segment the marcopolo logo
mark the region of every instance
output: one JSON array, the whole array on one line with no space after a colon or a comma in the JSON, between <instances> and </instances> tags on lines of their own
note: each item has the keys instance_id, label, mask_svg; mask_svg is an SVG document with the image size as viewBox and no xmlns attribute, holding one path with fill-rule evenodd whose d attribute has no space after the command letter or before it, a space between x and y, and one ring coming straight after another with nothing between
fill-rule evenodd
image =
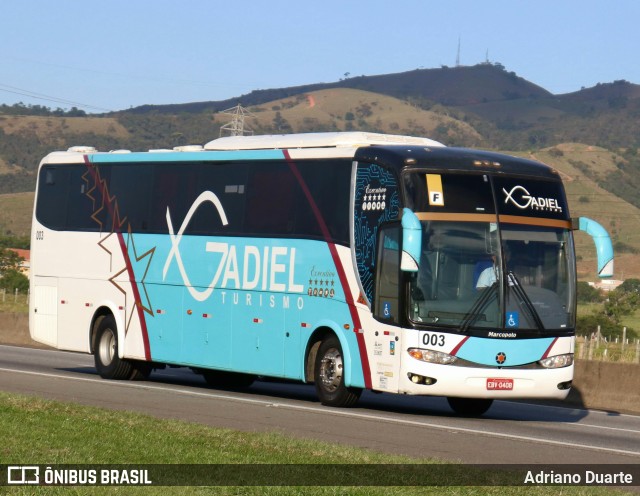
<instances>
[{"instance_id":1,"label":"marcopolo logo","mask_svg":"<svg viewBox=\"0 0 640 496\"><path fill-rule=\"evenodd\" d=\"M516 185L509 192L503 187L503 191L505 195L505 204L510 203L523 210L530 209L541 210L555 212L562 212L562 208L559 204L558 199L554 198L532 196L527 189L520 185Z\"/></svg>"}]
</instances>

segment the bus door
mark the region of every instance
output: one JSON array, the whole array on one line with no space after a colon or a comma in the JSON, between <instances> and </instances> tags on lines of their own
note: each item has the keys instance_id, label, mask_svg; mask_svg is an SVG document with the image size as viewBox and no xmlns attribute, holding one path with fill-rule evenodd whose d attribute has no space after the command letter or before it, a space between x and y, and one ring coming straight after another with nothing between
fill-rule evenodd
<instances>
[{"instance_id":1,"label":"bus door","mask_svg":"<svg viewBox=\"0 0 640 496\"><path fill-rule=\"evenodd\" d=\"M374 344L374 361L372 369L374 383L381 389L396 391L399 386L399 375L402 345L399 325L402 317L400 263L400 226L396 224L383 227L380 231L378 241L375 293L373 308L375 319L382 323L381 330L376 332Z\"/></svg>"}]
</instances>

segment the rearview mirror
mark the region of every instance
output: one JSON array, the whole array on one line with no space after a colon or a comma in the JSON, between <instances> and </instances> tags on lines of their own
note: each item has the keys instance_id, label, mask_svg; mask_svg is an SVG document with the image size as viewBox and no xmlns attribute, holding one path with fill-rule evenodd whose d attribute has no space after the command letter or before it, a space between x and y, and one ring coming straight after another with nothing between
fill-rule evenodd
<instances>
[{"instance_id":1,"label":"rearview mirror","mask_svg":"<svg viewBox=\"0 0 640 496\"><path fill-rule=\"evenodd\" d=\"M401 224L402 226L402 243L401 270L407 272L417 272L419 268L422 240L422 230L420 221L413 211L404 207Z\"/></svg>"},{"instance_id":2,"label":"rearview mirror","mask_svg":"<svg viewBox=\"0 0 640 496\"><path fill-rule=\"evenodd\" d=\"M572 229L583 231L591 236L595 244L596 248L598 264L598 274L600 278L608 278L613 276L614 260L613 248L610 236L604 227L594 220L584 217L572 218Z\"/></svg>"}]
</instances>

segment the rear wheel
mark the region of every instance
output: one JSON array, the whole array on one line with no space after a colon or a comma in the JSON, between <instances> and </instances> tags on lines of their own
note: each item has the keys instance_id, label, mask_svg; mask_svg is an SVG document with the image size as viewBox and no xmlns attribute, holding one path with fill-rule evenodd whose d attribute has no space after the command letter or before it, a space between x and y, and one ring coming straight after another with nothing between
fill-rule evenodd
<instances>
[{"instance_id":1,"label":"rear wheel","mask_svg":"<svg viewBox=\"0 0 640 496\"><path fill-rule=\"evenodd\" d=\"M342 349L339 341L336 336L330 336L321 342L316 357L314 372L315 386L318 397L323 405L341 407L349 407L355 405L359 398L361 393L360 389L345 386L344 376L345 370Z\"/></svg>"},{"instance_id":2,"label":"rear wheel","mask_svg":"<svg viewBox=\"0 0 640 496\"><path fill-rule=\"evenodd\" d=\"M491 406L493 402L493 399L471 398L466 398L448 397L447 400L451 408L459 415L473 417L483 415Z\"/></svg>"},{"instance_id":3,"label":"rear wheel","mask_svg":"<svg viewBox=\"0 0 640 496\"><path fill-rule=\"evenodd\" d=\"M94 350L94 358L97 371L100 376L105 379L142 379L147 377L151 371L151 366L145 362L133 362L128 360L120 359L118 355L118 340L117 327L114 319L112 315L107 315L99 319L96 323L96 336Z\"/></svg>"}]
</instances>

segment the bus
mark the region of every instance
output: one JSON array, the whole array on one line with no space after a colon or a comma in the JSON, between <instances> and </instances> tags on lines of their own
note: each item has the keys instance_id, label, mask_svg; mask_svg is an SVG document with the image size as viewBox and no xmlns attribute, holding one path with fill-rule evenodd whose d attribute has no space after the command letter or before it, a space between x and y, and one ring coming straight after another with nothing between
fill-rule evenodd
<instances>
[{"instance_id":1,"label":"bus","mask_svg":"<svg viewBox=\"0 0 640 496\"><path fill-rule=\"evenodd\" d=\"M313 383L322 405L354 406L363 390L446 397L453 411L463 415L482 415L495 399L534 398L563 399L572 386L576 314L576 275L573 230L582 229L594 237L601 277L613 275L613 252L607 232L590 218L571 219L560 174L539 162L484 151L448 147L427 138L355 132L226 137L200 145L165 150L99 152L88 146L48 154L39 165L31 242L30 334L34 340L59 349L93 354L98 374L105 379L145 379L154 369L170 366L189 367L216 388L247 388L258 376Z\"/></svg>"}]
</instances>

